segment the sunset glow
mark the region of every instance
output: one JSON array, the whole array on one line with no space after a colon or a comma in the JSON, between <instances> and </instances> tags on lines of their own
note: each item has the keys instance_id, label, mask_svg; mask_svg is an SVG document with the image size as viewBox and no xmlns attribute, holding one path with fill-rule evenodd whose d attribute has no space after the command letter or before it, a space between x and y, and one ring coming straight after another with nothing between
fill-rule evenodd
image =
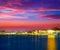
<instances>
[{"instance_id":1,"label":"sunset glow","mask_svg":"<svg viewBox=\"0 0 60 50\"><path fill-rule=\"evenodd\" d=\"M6 26L10 27L11 26L16 27L14 26L19 27L26 27L27 30L29 26L30 31L32 29L30 28L41 29L49 29L55 27L56 27L60 28L60 8L58 4L60 4L60 1L58 0L54 1L54 0L49 1L49 0L48 1L42 0L22 0L24 1L20 0L0 0L0 27L8 27Z\"/></svg>"}]
</instances>

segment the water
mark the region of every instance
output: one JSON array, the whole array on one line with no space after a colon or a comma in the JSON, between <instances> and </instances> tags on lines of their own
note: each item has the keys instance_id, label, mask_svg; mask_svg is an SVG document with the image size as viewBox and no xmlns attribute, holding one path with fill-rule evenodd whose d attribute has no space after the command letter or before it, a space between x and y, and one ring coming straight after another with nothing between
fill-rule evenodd
<instances>
[{"instance_id":1,"label":"water","mask_svg":"<svg viewBox=\"0 0 60 50\"><path fill-rule=\"evenodd\" d=\"M42 36L43 35L37 36L38 35L33 36L29 35L30 36L26 35L0 35L0 50L47 50L47 36L46 35ZM56 37L56 41L57 45L55 46L57 46L57 50L60 50L60 39L58 35Z\"/></svg>"}]
</instances>

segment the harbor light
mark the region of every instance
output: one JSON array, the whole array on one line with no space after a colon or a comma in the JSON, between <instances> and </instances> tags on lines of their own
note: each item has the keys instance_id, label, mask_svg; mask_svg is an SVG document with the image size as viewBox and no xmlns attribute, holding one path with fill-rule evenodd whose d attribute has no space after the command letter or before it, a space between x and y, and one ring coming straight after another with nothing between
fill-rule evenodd
<instances>
[{"instance_id":1,"label":"harbor light","mask_svg":"<svg viewBox=\"0 0 60 50\"><path fill-rule=\"evenodd\" d=\"M52 35L56 32L54 30L47 30L48 35Z\"/></svg>"}]
</instances>

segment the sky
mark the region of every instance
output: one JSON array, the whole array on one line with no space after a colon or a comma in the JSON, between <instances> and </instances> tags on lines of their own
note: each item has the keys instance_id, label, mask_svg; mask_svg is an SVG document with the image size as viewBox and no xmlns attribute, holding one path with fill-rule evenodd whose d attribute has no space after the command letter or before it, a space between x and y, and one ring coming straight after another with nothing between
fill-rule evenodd
<instances>
[{"instance_id":1,"label":"sky","mask_svg":"<svg viewBox=\"0 0 60 50\"><path fill-rule=\"evenodd\" d=\"M55 27L59 27L60 29L60 0L0 0L0 28L3 27L3 28L8 27L20 27L18 28L22 27L28 29L30 29L31 31L32 28L37 29L47 29Z\"/></svg>"}]
</instances>

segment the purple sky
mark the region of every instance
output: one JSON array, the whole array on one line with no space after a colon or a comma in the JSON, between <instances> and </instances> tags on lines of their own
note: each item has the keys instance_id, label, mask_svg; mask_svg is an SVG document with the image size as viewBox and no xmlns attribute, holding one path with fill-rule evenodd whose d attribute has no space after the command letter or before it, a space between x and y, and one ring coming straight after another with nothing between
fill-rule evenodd
<instances>
[{"instance_id":1,"label":"purple sky","mask_svg":"<svg viewBox=\"0 0 60 50\"><path fill-rule=\"evenodd\" d=\"M37 27L38 25L43 25L43 28L48 28L48 27L45 27L45 25L44 24L52 25L52 28L54 25L56 26L56 24L59 24L59 26L58 27L60 27L60 0L0 0L0 23L1 24L0 27L3 27L3 26L22 26L23 25L23 26L27 26L27 27L32 25L32 26L36 26L35 24L37 24ZM44 24L41 24L41 23L44 23ZM8 23L8 24L7 23ZM26 23L26 24L25 24ZM50 24L49 23L50 23ZM5 24L5 25L4 25ZM30 29L31 29L31 28Z\"/></svg>"}]
</instances>

